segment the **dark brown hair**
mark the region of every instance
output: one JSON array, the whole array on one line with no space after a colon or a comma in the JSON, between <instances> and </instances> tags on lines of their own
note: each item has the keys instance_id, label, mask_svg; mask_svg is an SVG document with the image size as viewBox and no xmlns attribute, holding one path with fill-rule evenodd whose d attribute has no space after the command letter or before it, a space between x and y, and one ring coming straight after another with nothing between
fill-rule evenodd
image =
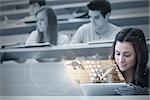
<instances>
[{"instance_id":1,"label":"dark brown hair","mask_svg":"<svg viewBox=\"0 0 150 100\"><path fill-rule=\"evenodd\" d=\"M132 45L135 51L136 55L136 60L135 73L133 77L133 81L132 83L136 85L140 85L140 86L144 87L148 85L147 82L144 77L145 77L145 73L147 65L148 59L148 49L146 44L146 40L144 34L142 30L138 28L124 28L126 29L122 29L116 36L113 46L113 51L112 58L114 61L115 57L115 46L117 41L122 42L130 42ZM147 75L146 79L148 77Z\"/></svg>"},{"instance_id":2,"label":"dark brown hair","mask_svg":"<svg viewBox=\"0 0 150 100\"><path fill-rule=\"evenodd\" d=\"M29 0L29 4L32 4L37 3L41 6L47 5L46 4L45 0Z\"/></svg>"},{"instance_id":3,"label":"dark brown hair","mask_svg":"<svg viewBox=\"0 0 150 100\"><path fill-rule=\"evenodd\" d=\"M111 13L111 7L110 3L106 0L94 0L92 1L87 5L88 9L92 10L96 10L100 11L104 18L105 18L105 17L107 13Z\"/></svg>"},{"instance_id":4,"label":"dark brown hair","mask_svg":"<svg viewBox=\"0 0 150 100\"><path fill-rule=\"evenodd\" d=\"M46 26L47 28L47 33L46 33L49 38L49 43L53 45L57 45L57 35L58 37L57 30L58 30L57 27L57 17L53 9L49 7L45 6L43 6L37 11L36 15L42 11L45 11L47 15L48 21L48 25ZM41 37L42 39L42 36Z\"/></svg>"}]
</instances>

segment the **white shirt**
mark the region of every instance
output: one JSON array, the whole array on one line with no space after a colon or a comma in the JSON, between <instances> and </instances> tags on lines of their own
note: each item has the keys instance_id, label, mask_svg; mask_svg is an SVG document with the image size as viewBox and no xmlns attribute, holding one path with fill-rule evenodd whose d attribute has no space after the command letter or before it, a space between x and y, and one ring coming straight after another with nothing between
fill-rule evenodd
<instances>
[{"instance_id":1,"label":"white shirt","mask_svg":"<svg viewBox=\"0 0 150 100\"><path fill-rule=\"evenodd\" d=\"M102 34L104 35L100 37L99 35L92 31L92 24L90 23L86 23L88 24L84 24L80 27L79 28L76 32L72 38L71 43L86 43L90 41L99 40L114 40L116 35L121 29L121 28L114 25L110 23L109 22L109 26L106 34Z\"/></svg>"},{"instance_id":2,"label":"white shirt","mask_svg":"<svg viewBox=\"0 0 150 100\"><path fill-rule=\"evenodd\" d=\"M38 43L39 38L38 40L39 36L38 32L39 31L35 30L33 31L32 31L25 43L25 44L29 45L33 44ZM60 45L67 44L69 41L69 39L67 35L60 33L58 35L57 44ZM39 57L38 61L41 62L49 62L54 61L61 60L61 58L44 58L40 59ZM37 63L37 60L33 59L30 59L25 62L27 63Z\"/></svg>"},{"instance_id":3,"label":"white shirt","mask_svg":"<svg viewBox=\"0 0 150 100\"><path fill-rule=\"evenodd\" d=\"M34 44L38 42L39 35L37 30L33 30L35 31L32 31L25 43L29 45L32 44ZM69 40L68 36L67 36L63 34L59 33L58 35L57 44L59 45L66 44L70 41Z\"/></svg>"}]
</instances>

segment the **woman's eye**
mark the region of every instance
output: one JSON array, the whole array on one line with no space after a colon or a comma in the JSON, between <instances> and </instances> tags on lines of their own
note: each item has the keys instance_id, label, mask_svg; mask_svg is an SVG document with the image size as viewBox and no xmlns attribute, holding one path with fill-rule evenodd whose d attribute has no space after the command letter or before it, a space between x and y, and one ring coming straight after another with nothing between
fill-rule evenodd
<instances>
[{"instance_id":1,"label":"woman's eye","mask_svg":"<svg viewBox=\"0 0 150 100\"><path fill-rule=\"evenodd\" d=\"M125 54L125 57L130 57L132 55L130 54Z\"/></svg>"},{"instance_id":2,"label":"woman's eye","mask_svg":"<svg viewBox=\"0 0 150 100\"><path fill-rule=\"evenodd\" d=\"M120 55L120 53L119 52L115 52L115 55Z\"/></svg>"}]
</instances>

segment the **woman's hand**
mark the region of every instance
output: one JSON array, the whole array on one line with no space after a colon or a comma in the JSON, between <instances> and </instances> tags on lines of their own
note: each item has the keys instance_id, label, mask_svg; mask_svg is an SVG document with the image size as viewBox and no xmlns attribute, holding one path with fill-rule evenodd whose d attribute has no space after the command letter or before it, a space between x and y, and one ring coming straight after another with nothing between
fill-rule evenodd
<instances>
[{"instance_id":1,"label":"woman's hand","mask_svg":"<svg viewBox=\"0 0 150 100\"><path fill-rule=\"evenodd\" d=\"M124 95L143 95L141 94L145 95L143 94L149 94L149 89L147 88L143 88L139 86L137 86L133 84L127 84L126 86L122 86L115 90L117 93L117 94Z\"/></svg>"},{"instance_id":2,"label":"woman's hand","mask_svg":"<svg viewBox=\"0 0 150 100\"><path fill-rule=\"evenodd\" d=\"M117 93L117 94L124 95L133 95L134 93L134 87L132 85L128 84L126 86L122 86L115 90Z\"/></svg>"}]
</instances>

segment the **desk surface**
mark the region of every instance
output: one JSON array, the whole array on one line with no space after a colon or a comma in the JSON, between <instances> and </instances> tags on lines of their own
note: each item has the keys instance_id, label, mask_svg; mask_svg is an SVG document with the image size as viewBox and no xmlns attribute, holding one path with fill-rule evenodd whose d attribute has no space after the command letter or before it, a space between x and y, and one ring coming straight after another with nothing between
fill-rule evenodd
<instances>
[{"instance_id":1,"label":"desk surface","mask_svg":"<svg viewBox=\"0 0 150 100\"><path fill-rule=\"evenodd\" d=\"M100 44L102 43L98 44L95 43L91 44L73 44L61 46L46 47L42 47L26 48L15 48L5 49L1 49L0 52L2 54L6 54L2 57L4 58L3 60L19 59L22 58L26 59L31 58L48 58L59 57L63 57L67 59L69 59L82 56L91 56L95 54L103 55L104 56L108 56L111 52L112 43L106 43Z\"/></svg>"},{"instance_id":2,"label":"desk surface","mask_svg":"<svg viewBox=\"0 0 150 100\"><path fill-rule=\"evenodd\" d=\"M112 50L112 43L93 43L89 44L85 43L86 44L82 43L84 44L70 44L62 46L45 47L41 47L27 48L16 48L4 49L0 49L0 52L1 60L11 60L23 58L25 59L32 58L53 58L62 57L66 59L71 59L77 57L81 57L92 56L96 54L97 55L98 53L98 55L107 57L111 54ZM149 50L150 43L149 45L149 41L147 41L148 48ZM3 58L2 56L3 54Z\"/></svg>"},{"instance_id":3,"label":"desk surface","mask_svg":"<svg viewBox=\"0 0 150 100\"><path fill-rule=\"evenodd\" d=\"M56 96L73 96L80 97L78 93L75 91L73 91L73 89L71 86L70 81L69 81L65 79L69 79L67 74L64 69L63 63L61 62L53 62L49 63L30 63L22 64L10 63L0 64L0 69L1 75L0 80L0 91L0 96ZM128 100L149 100L148 97L149 96L140 96L137 98L134 96L134 98L130 99L129 97ZM88 99L87 98L85 95L86 99L81 97L83 100L87 100ZM95 100L97 100L97 98L103 98L100 96L94 99ZM89 98L88 100L93 100L91 97L87 97ZM112 98L108 100L113 100L114 97L117 97L115 96ZM74 100L80 100L82 99L77 98ZM119 98L124 98L123 96L119 96ZM71 100L69 99L65 98L63 99L66 100ZM66 81L61 81L61 80L65 80ZM141 97L143 98L145 99L141 99ZM126 100L128 99L124 99L122 100ZM104 98L103 99L106 97L104 96L103 95ZM54 100L56 99L51 99Z\"/></svg>"},{"instance_id":4,"label":"desk surface","mask_svg":"<svg viewBox=\"0 0 150 100\"><path fill-rule=\"evenodd\" d=\"M138 96L20 96L22 97L18 96L14 96L16 97L10 96L1 97L2 99L3 100L149 100L149 95L144 96L140 96L136 95Z\"/></svg>"}]
</instances>

